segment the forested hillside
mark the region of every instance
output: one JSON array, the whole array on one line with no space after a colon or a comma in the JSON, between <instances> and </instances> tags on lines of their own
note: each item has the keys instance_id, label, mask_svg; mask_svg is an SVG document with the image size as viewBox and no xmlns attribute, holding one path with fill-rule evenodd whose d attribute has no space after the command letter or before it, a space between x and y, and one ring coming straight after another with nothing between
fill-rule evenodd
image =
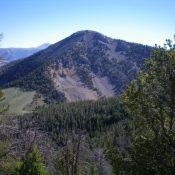
<instances>
[{"instance_id":1,"label":"forested hillside","mask_svg":"<svg viewBox=\"0 0 175 175\"><path fill-rule=\"evenodd\" d=\"M128 116L120 104L117 98L100 100L96 102L92 101L71 103L63 103L55 105L51 105L47 107L38 109L36 112L17 117L8 118L8 124L1 127L0 130L4 133L0 135L2 140L2 144L3 146L7 140L9 144L7 148L2 148L1 152L2 156L1 160L7 160L12 166L16 167L20 166L22 162L17 159L17 156L22 157L30 150L31 145L37 144L45 159L47 170L52 174L67 174L66 170L67 168L69 172L68 174L72 174L72 171L78 171L74 174L82 174L80 173L92 174L91 172L98 174L110 174L111 170L109 163L105 160L104 155L105 148L112 143L121 147L126 147L128 144L128 140L123 131L126 126ZM6 170L6 164L1 164L2 169ZM8 172L15 172L12 167ZM70 159L77 159L77 162L72 160ZM7 153L10 149L10 155ZM62 156L68 156L66 157L62 159ZM31 168L31 164L28 168ZM17 163L13 162L17 161Z\"/></svg>"},{"instance_id":2,"label":"forested hillside","mask_svg":"<svg viewBox=\"0 0 175 175\"><path fill-rule=\"evenodd\" d=\"M121 96L93 101L54 104L40 108L32 113L21 116L2 117L0 121L4 123L0 128L0 136L1 140L0 145L0 171L9 174L25 174L30 172L42 174L79 175L85 174L90 175L113 175L111 174L132 175L141 174L170 175L175 173L175 161L174 157L175 141L175 100L175 77L174 73L175 65L175 48L168 39L167 41L167 48L155 48L151 58L146 60L143 68L139 73L137 79L132 81L126 90Z\"/></svg>"},{"instance_id":3,"label":"forested hillside","mask_svg":"<svg viewBox=\"0 0 175 175\"><path fill-rule=\"evenodd\" d=\"M4 109L0 104L0 174L24 175L28 174L51 175L121 175L174 175L175 173L175 68L175 45L168 39L163 47L156 47L149 58L145 59L145 63L140 71L139 70L143 63L138 61L137 55L139 55L140 51L136 51L140 46L143 54L142 46L136 45L132 47L133 52L126 50L130 46L125 47L125 56L133 55L137 53L132 59L132 66L137 64L138 77L130 82L126 89L120 84L121 91L115 86L115 93L120 95L116 97L105 98L102 96L96 100L92 100L76 102L68 102L64 101L68 94L58 91L59 87L63 88L63 85L53 79L55 77L59 80L72 80L74 72L78 76L86 88L96 90L94 86L94 78L107 76L111 84L113 80L106 74L112 70L111 66L115 61L105 60L101 51L105 48L96 52L101 56L94 58L95 48L91 57L82 61L81 57L75 57L81 53L84 58L84 47L74 45L74 51L68 49L66 54L63 50L65 42L82 36L82 32L75 34L58 44L62 50L62 55L58 57L46 57L45 53L49 52L53 54L52 50L46 50L24 60L8 65L2 69L1 76L12 75L17 68L21 70L20 75L16 74L8 79L2 79L1 82L4 86L19 86L29 90L34 89L47 97L45 102L50 102L54 99L57 104L50 104L37 108L33 112L17 116L13 115L7 116L4 112L9 109L8 103ZM109 44L110 39L100 35L92 35L102 42L107 39ZM119 41L118 49L122 52L125 42ZM129 70L129 65L122 65L128 69L123 70L131 73L133 80L136 75L132 74ZM25 65L30 65L25 71L22 67L21 62ZM105 66L100 65L102 60L105 61ZM85 41L89 43L89 34ZM0 93L0 100L5 97ZM36 64L34 64L36 56L38 57ZM89 64L92 60L89 58L93 58L93 64ZM116 58L125 59L121 56ZM60 98L63 102L58 103ZM56 82L59 85L56 89Z\"/></svg>"}]
</instances>

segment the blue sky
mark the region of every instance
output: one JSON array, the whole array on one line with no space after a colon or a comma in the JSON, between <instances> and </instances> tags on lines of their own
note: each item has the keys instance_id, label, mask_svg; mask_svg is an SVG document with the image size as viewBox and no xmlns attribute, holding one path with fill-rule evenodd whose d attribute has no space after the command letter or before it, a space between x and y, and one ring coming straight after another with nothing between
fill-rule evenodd
<instances>
[{"instance_id":1,"label":"blue sky","mask_svg":"<svg viewBox=\"0 0 175 175\"><path fill-rule=\"evenodd\" d=\"M119 39L151 45L158 44L162 44L166 38L172 38L175 33L175 24L174 20L175 14L175 0L0 0L0 33L4 34L3 40L1 43L1 47L34 47L47 42L54 43L64 38L77 31L89 29L100 32L113 38Z\"/></svg>"}]
</instances>

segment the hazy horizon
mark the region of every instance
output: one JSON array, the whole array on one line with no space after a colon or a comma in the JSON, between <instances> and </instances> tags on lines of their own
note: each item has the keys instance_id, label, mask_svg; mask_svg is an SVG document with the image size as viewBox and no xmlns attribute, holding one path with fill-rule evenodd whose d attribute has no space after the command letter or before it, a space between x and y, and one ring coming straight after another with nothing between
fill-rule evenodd
<instances>
[{"instance_id":1,"label":"hazy horizon","mask_svg":"<svg viewBox=\"0 0 175 175\"><path fill-rule=\"evenodd\" d=\"M49 43L53 44L78 31L85 30L93 30L115 39L119 39L148 45L163 44L166 38L172 38L174 34L175 25L172 20L174 13L175 0L146 0L148 1L140 0L141 1L135 0L90 0L86 1L78 0L73 1L69 0L62 1L52 0L53 1L45 0L32 0L28 1L18 0L7 0L5 1L0 1L1 10L0 15L1 24L0 33L4 33L4 37L1 43L1 48L14 47L36 47L44 43Z\"/></svg>"}]
</instances>

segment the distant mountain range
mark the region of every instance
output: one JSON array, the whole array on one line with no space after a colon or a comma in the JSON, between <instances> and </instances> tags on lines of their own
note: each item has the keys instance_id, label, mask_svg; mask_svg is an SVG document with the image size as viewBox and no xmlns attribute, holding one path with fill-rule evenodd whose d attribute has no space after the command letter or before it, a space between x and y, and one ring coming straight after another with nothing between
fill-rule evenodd
<instances>
[{"instance_id":1,"label":"distant mountain range","mask_svg":"<svg viewBox=\"0 0 175 175\"><path fill-rule=\"evenodd\" d=\"M46 49L36 53L33 55L24 59L13 62L3 67L0 72L0 87L21 87L28 90L34 90L44 97L46 102L72 101L91 100L96 100L100 98L109 97L121 94L131 80L135 79L139 70L142 66L145 58L150 56L152 48L141 44L127 42L122 40L113 39L93 31L86 30L75 33L59 42L52 45Z\"/></svg>"},{"instance_id":2,"label":"distant mountain range","mask_svg":"<svg viewBox=\"0 0 175 175\"><path fill-rule=\"evenodd\" d=\"M51 45L48 43L44 43L46 44L43 44L35 48L0 48L0 56L6 59L7 62L9 62L23 58L25 58L32 55L37 52L41 50L45 49L49 46Z\"/></svg>"}]
</instances>

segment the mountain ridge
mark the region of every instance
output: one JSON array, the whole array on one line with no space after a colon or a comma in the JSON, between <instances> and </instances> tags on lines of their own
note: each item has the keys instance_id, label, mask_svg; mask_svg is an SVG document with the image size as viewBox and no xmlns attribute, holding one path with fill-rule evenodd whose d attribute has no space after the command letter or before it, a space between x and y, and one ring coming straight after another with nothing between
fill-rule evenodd
<instances>
[{"instance_id":1,"label":"mountain ridge","mask_svg":"<svg viewBox=\"0 0 175 175\"><path fill-rule=\"evenodd\" d=\"M0 86L13 86L22 87L29 90L35 90L52 100L59 101L59 97L62 100L67 99L67 101L96 100L100 98L113 96L121 94L122 92L127 86L131 80L135 79L139 70L143 66L144 58L150 56L152 48L151 47L139 44L127 42L122 40L113 39L97 32L88 30L79 31L41 51L29 57L14 63L8 65L3 68L0 73Z\"/></svg>"},{"instance_id":2,"label":"mountain ridge","mask_svg":"<svg viewBox=\"0 0 175 175\"><path fill-rule=\"evenodd\" d=\"M43 50L50 46L52 44L46 43L43 44L37 47L23 48L12 47L6 48L0 48L0 56L6 59L7 62L9 62L24 58L25 58L32 55L37 52L41 50Z\"/></svg>"}]
</instances>

